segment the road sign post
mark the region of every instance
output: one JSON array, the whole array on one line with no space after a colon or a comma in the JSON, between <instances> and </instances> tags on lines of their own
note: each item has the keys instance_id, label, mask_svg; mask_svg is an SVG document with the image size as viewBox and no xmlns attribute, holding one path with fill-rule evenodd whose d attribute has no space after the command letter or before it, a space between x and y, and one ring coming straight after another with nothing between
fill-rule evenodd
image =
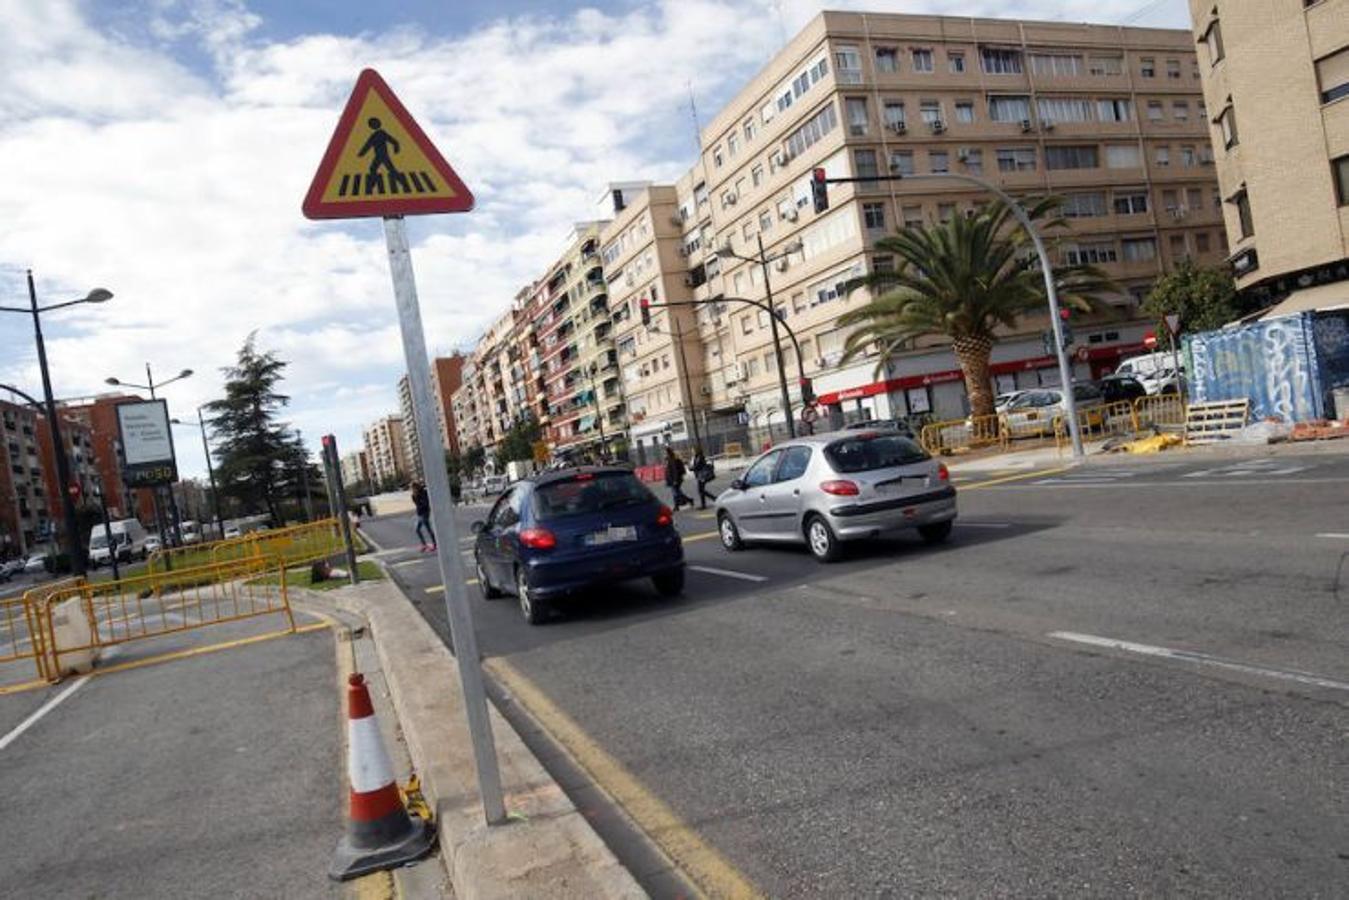
<instances>
[{"instance_id":1,"label":"road sign post","mask_svg":"<svg viewBox=\"0 0 1349 900\"><path fill-rule=\"evenodd\" d=\"M380 217L383 222L418 439L423 447L439 446L440 434L432 399L430 367L403 215L472 211L473 196L380 76L368 68L361 72L301 208L310 219ZM453 650L460 677L486 822L492 825L504 824L506 818L479 654L468 601L464 569L447 470L443 464L425 466L424 476L430 500Z\"/></svg>"},{"instance_id":2,"label":"road sign post","mask_svg":"<svg viewBox=\"0 0 1349 900\"><path fill-rule=\"evenodd\" d=\"M1176 340L1180 327L1180 316L1176 314L1167 314L1164 319L1167 328L1174 373L1177 380L1177 385L1181 394L1186 394L1184 380L1181 375L1181 369Z\"/></svg>"}]
</instances>

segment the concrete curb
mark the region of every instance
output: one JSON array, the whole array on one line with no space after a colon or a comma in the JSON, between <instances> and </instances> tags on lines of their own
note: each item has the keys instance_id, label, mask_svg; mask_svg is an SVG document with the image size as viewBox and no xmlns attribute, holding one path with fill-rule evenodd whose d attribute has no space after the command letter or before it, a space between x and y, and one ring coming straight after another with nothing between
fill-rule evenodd
<instances>
[{"instance_id":1,"label":"concrete curb","mask_svg":"<svg viewBox=\"0 0 1349 900\"><path fill-rule=\"evenodd\" d=\"M496 709L489 709L507 805L513 821L507 825L488 828L483 819L457 669L453 657L394 582L387 580L333 590L323 598L368 622L408 749L436 814L442 857L457 899L464 900L529 897L572 898L638 898L647 896Z\"/></svg>"}]
</instances>

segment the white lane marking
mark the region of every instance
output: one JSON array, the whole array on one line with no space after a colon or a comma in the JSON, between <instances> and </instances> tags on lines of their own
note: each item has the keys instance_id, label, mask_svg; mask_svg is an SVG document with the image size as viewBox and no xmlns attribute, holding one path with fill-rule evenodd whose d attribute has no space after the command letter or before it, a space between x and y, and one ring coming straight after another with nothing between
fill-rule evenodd
<instances>
[{"instance_id":1,"label":"white lane marking","mask_svg":"<svg viewBox=\"0 0 1349 900\"><path fill-rule=\"evenodd\" d=\"M1329 539L1349 539L1349 533L1318 533L1315 537Z\"/></svg>"},{"instance_id":2,"label":"white lane marking","mask_svg":"<svg viewBox=\"0 0 1349 900\"><path fill-rule=\"evenodd\" d=\"M5 749L25 732L72 695L94 676L90 673L83 675L45 703L8 733L0 738L0 752ZM101 652L101 659L105 661L113 658L117 655L120 648L112 647Z\"/></svg>"},{"instance_id":3,"label":"white lane marking","mask_svg":"<svg viewBox=\"0 0 1349 900\"><path fill-rule=\"evenodd\" d=\"M1013 526L1009 523L988 523L976 522L956 521L957 527L968 528L978 528L1005 529Z\"/></svg>"},{"instance_id":4,"label":"white lane marking","mask_svg":"<svg viewBox=\"0 0 1349 900\"><path fill-rule=\"evenodd\" d=\"M1144 482L1054 483L1053 479L1024 483L1029 486L1041 486L1056 489L1097 489L1101 488L1118 489L1145 487L1187 488L1201 488L1249 486L1287 486L1309 484L1336 484L1349 483L1349 478L1286 478L1282 479L1257 479L1188 482L1178 481L1158 481ZM989 486L989 490L1025 490L1022 486L1014 484Z\"/></svg>"},{"instance_id":5,"label":"white lane marking","mask_svg":"<svg viewBox=\"0 0 1349 900\"><path fill-rule=\"evenodd\" d=\"M694 565L687 567L694 571L736 579L759 583L767 581L768 577L711 567Z\"/></svg>"},{"instance_id":6,"label":"white lane marking","mask_svg":"<svg viewBox=\"0 0 1349 900\"><path fill-rule=\"evenodd\" d=\"M1291 681L1318 687L1349 691L1349 683L1339 681L1308 673L1268 668L1224 659L1200 652L1180 650L1079 633L1058 631L1049 633L1049 637L1093 646L1130 652L1138 654L1212 666L1240 672Z\"/></svg>"}]
</instances>

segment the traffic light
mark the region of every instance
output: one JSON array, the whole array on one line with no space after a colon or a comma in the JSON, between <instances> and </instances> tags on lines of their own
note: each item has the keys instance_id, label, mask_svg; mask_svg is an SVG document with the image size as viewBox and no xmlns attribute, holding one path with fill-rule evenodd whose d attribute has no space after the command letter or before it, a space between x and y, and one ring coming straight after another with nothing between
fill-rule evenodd
<instances>
[{"instance_id":1,"label":"traffic light","mask_svg":"<svg viewBox=\"0 0 1349 900\"><path fill-rule=\"evenodd\" d=\"M1071 309L1067 307L1061 307L1059 310L1059 316L1062 322L1066 323L1070 321L1071 317Z\"/></svg>"},{"instance_id":2,"label":"traffic light","mask_svg":"<svg viewBox=\"0 0 1349 900\"><path fill-rule=\"evenodd\" d=\"M829 208L827 177L826 170L822 167L814 169L812 175L812 193L815 213L822 213Z\"/></svg>"},{"instance_id":3,"label":"traffic light","mask_svg":"<svg viewBox=\"0 0 1349 900\"><path fill-rule=\"evenodd\" d=\"M813 388L813 381L808 377L801 377L799 381L802 403L804 405L810 405L815 403L816 397Z\"/></svg>"},{"instance_id":4,"label":"traffic light","mask_svg":"<svg viewBox=\"0 0 1349 900\"><path fill-rule=\"evenodd\" d=\"M77 482L71 482L68 487L68 493L72 500L73 501L78 504L81 500L82 496L82 486Z\"/></svg>"},{"instance_id":5,"label":"traffic light","mask_svg":"<svg viewBox=\"0 0 1349 900\"><path fill-rule=\"evenodd\" d=\"M650 304L650 300L646 297L642 297L639 301L641 321L643 325L649 327L651 323Z\"/></svg>"}]
</instances>

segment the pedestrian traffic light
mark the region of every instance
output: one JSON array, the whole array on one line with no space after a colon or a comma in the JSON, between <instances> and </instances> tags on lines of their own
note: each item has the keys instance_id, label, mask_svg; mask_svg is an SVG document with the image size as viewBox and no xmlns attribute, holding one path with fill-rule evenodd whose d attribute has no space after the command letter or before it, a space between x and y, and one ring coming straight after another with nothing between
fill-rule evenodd
<instances>
[{"instance_id":1,"label":"pedestrian traffic light","mask_svg":"<svg viewBox=\"0 0 1349 900\"><path fill-rule=\"evenodd\" d=\"M822 167L813 169L812 178L812 193L814 204L815 213L822 213L829 208L827 177L826 170Z\"/></svg>"},{"instance_id":2,"label":"pedestrian traffic light","mask_svg":"<svg viewBox=\"0 0 1349 900\"><path fill-rule=\"evenodd\" d=\"M643 325L649 327L651 323L650 304L650 300L646 297L642 297L639 301L641 321Z\"/></svg>"},{"instance_id":3,"label":"pedestrian traffic light","mask_svg":"<svg viewBox=\"0 0 1349 900\"><path fill-rule=\"evenodd\" d=\"M1065 323L1071 320L1071 309L1067 307L1061 307L1059 310L1059 318Z\"/></svg>"},{"instance_id":4,"label":"pedestrian traffic light","mask_svg":"<svg viewBox=\"0 0 1349 900\"><path fill-rule=\"evenodd\" d=\"M812 380L808 377L801 377L799 381L801 393L801 397L803 405L810 405L814 403L816 398L814 393Z\"/></svg>"}]
</instances>

